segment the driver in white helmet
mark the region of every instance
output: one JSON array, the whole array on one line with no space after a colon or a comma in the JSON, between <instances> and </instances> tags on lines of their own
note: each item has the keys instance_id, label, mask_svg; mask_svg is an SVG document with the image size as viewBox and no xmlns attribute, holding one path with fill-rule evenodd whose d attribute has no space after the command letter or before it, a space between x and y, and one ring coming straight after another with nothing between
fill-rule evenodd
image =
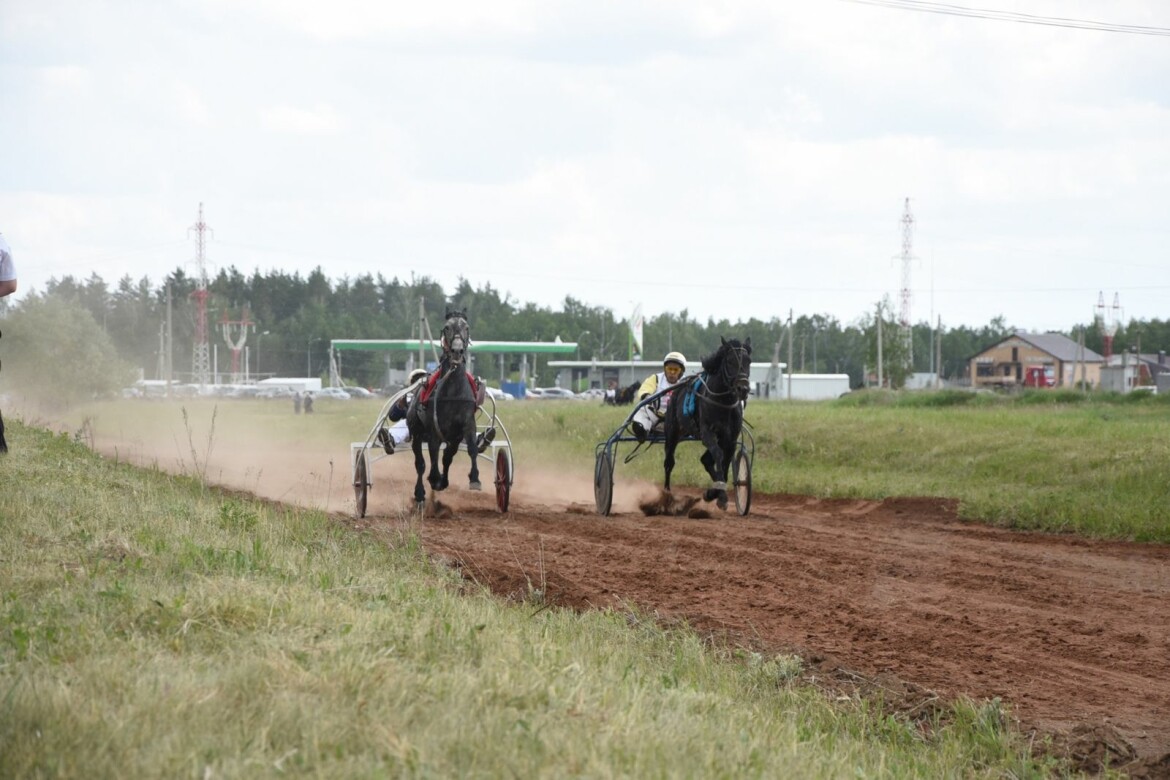
<instances>
[{"instance_id":1,"label":"driver in white helmet","mask_svg":"<svg viewBox=\"0 0 1170 780\"><path fill-rule=\"evenodd\" d=\"M387 454L393 454L395 447L403 444L409 441L410 435L406 418L407 411L419 384L427 379L428 375L426 369L416 368L410 374L408 380L409 391L391 406L386 418L394 423L388 427L381 427L378 433L376 439Z\"/></svg>"},{"instance_id":2,"label":"driver in white helmet","mask_svg":"<svg viewBox=\"0 0 1170 780\"><path fill-rule=\"evenodd\" d=\"M674 386L680 382L686 369L686 360L682 353L673 350L663 358L663 370L647 377L639 388L637 394L639 402L666 388ZM666 411L674 393L666 393L652 403L641 407L636 412L631 424L631 429L636 439L640 442L645 441L648 433L660 427Z\"/></svg>"}]
</instances>

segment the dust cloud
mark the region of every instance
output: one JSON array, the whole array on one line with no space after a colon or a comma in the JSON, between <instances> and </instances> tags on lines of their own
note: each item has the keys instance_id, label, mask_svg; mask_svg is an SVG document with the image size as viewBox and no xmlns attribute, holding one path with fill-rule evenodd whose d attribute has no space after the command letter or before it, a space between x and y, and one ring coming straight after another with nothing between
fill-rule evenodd
<instances>
[{"instance_id":1,"label":"dust cloud","mask_svg":"<svg viewBox=\"0 0 1170 780\"><path fill-rule=\"evenodd\" d=\"M273 436L272 416L241 414L233 404L255 403L246 399L219 405L142 401L141 414L109 415L100 405L84 411L50 414L40 410L13 410L26 424L77 437L105 457L178 475L198 477L212 484L295 506L346 514L356 513L350 441L365 439L366 409L351 408L362 434L342 431L325 442L320 431L306 424L304 435ZM591 469L541 459L538 465L525 459L523 443L512 441L513 479L509 505L511 510L592 514L596 511ZM400 518L413 512L415 476L413 453L405 446L389 457L376 447L369 451L371 487L367 499L367 516ZM479 461L481 492L468 489L469 458L463 451L456 456L449 473L450 487L438 494L439 507L431 503L435 495L427 484L428 513L495 510L494 461L482 456ZM615 474L613 513L630 512L657 496L659 488L651 483ZM324 415L314 415L317 427L324 421Z\"/></svg>"}]
</instances>

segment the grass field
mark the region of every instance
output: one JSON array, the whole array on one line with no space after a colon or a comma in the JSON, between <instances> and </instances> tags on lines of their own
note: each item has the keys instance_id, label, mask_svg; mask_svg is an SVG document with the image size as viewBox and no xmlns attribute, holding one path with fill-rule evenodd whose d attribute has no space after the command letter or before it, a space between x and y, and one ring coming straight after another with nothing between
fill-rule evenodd
<instances>
[{"instance_id":1,"label":"grass field","mask_svg":"<svg viewBox=\"0 0 1170 780\"><path fill-rule=\"evenodd\" d=\"M632 611L574 614L537 602L507 606L426 560L409 530L361 534L321 512L267 503L209 488L195 476L178 477L97 457L82 444L106 423L145 424L161 405L81 409L78 427L62 435L11 423L0 516L0 777L577 777L830 778L1043 777L1061 770L1029 755L1029 745L1010 730L1010 715L996 702L962 702L909 716L886 709L880 700L831 695L804 680L797 657L759 655L712 646L683 627L666 630ZM614 410L548 404L507 409L519 457L538 459L568 448L588 468L591 437L613 424ZM176 441L196 470L203 451L236 445L244 408L280 443L318 436L345 443L369 425L357 407L322 408L312 422L256 407L219 408L213 440ZM777 432L760 449L797 446L796 423L781 413ZM789 472L760 458L761 475L781 482Z\"/></svg>"}]
</instances>

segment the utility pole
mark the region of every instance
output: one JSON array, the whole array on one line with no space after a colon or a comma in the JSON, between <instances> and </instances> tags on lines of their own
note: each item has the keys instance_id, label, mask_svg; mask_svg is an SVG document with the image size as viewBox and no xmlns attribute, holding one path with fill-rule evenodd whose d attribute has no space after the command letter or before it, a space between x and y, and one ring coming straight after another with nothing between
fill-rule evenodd
<instances>
[{"instance_id":1,"label":"utility pole","mask_svg":"<svg viewBox=\"0 0 1170 780\"><path fill-rule=\"evenodd\" d=\"M911 369L913 365L913 353L911 307L912 295L911 291L912 239L913 227L915 221L910 209L910 202L908 196L904 202L904 212L902 218L902 253L901 258L902 276L900 324L903 331L902 335L906 343L906 356L908 364Z\"/></svg>"},{"instance_id":2,"label":"utility pole","mask_svg":"<svg viewBox=\"0 0 1170 780\"><path fill-rule=\"evenodd\" d=\"M788 369L787 398L790 402L792 398L792 382L793 360L793 340L792 336L793 320L793 312L790 307L787 329L788 333L788 361L787 367Z\"/></svg>"},{"instance_id":3,"label":"utility pole","mask_svg":"<svg viewBox=\"0 0 1170 780\"><path fill-rule=\"evenodd\" d=\"M934 374L935 384L935 389L941 388L941 375L942 371L941 354L941 315L939 315L937 321L935 344L935 358L934 362L935 370Z\"/></svg>"},{"instance_id":4,"label":"utility pole","mask_svg":"<svg viewBox=\"0 0 1170 780\"><path fill-rule=\"evenodd\" d=\"M197 247L196 262L196 289L191 295L196 304L193 358L193 380L202 387L208 383L210 372L209 345L207 319L207 300L209 295L205 253L206 235L210 230L203 218L203 204L200 202L197 222L188 231L195 230Z\"/></svg>"},{"instance_id":5,"label":"utility pole","mask_svg":"<svg viewBox=\"0 0 1170 780\"><path fill-rule=\"evenodd\" d=\"M172 290L171 285L168 281L166 288L166 322L165 373L164 377L166 381L167 395L169 398L171 385L173 381L173 321Z\"/></svg>"},{"instance_id":6,"label":"utility pole","mask_svg":"<svg viewBox=\"0 0 1170 780\"><path fill-rule=\"evenodd\" d=\"M884 387L883 370L883 345L882 322L882 308L880 302L877 307L877 320L876 324L877 346L877 383L879 389Z\"/></svg>"}]
</instances>

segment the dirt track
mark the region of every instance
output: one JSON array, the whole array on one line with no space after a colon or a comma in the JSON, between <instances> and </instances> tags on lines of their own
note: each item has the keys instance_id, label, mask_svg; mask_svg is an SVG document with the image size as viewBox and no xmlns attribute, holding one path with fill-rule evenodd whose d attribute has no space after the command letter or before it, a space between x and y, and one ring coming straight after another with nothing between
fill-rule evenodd
<instances>
[{"instance_id":1,"label":"dirt track","mask_svg":"<svg viewBox=\"0 0 1170 780\"><path fill-rule=\"evenodd\" d=\"M1017 533L957 520L952 506L938 500L830 501L755 493L749 518L712 509L710 518L647 517L638 508L658 490L646 482L618 480L612 517L602 518L594 512L591 477L543 463L523 469L512 492L511 513L500 515L491 492L462 491L462 466L442 499L452 511L450 517L406 521L414 473L409 459L394 457L376 467L367 520L357 525L399 526L410 521L431 551L506 597L527 597L531 588L541 588L550 602L575 608L613 607L657 614L758 649L800 653L819 684L870 691L880 688L887 700L902 697L909 712L958 695L1006 701L1023 728L1056 737L1059 748L1090 772L1107 756L1113 766L1126 763L1136 776L1170 777L1170 546L1091 541L1073 537ZM277 500L329 509L350 522L354 504L349 472L338 453L289 446L260 452L251 447L219 446L207 466L209 480ZM98 447L109 454L183 471L183 460L170 464L182 432L170 431L139 441L99 440Z\"/></svg>"},{"instance_id":2,"label":"dirt track","mask_svg":"<svg viewBox=\"0 0 1170 780\"><path fill-rule=\"evenodd\" d=\"M1114 765L1142 757L1131 769L1159 776L1170 768L1170 548L1011 532L956 520L952 506L936 500L820 501L803 497L755 495L749 518L718 512L708 519L645 516L635 509L603 519L583 503L562 507L525 505L502 517L482 498L455 491L447 495L454 515L420 523L424 544L503 596L523 597L539 587L553 603L577 608L634 606L758 648L801 653L825 679L854 680L917 696L998 698L1010 704L1022 727L1072 741L1067 747L1087 769L1108 752Z\"/></svg>"}]
</instances>

